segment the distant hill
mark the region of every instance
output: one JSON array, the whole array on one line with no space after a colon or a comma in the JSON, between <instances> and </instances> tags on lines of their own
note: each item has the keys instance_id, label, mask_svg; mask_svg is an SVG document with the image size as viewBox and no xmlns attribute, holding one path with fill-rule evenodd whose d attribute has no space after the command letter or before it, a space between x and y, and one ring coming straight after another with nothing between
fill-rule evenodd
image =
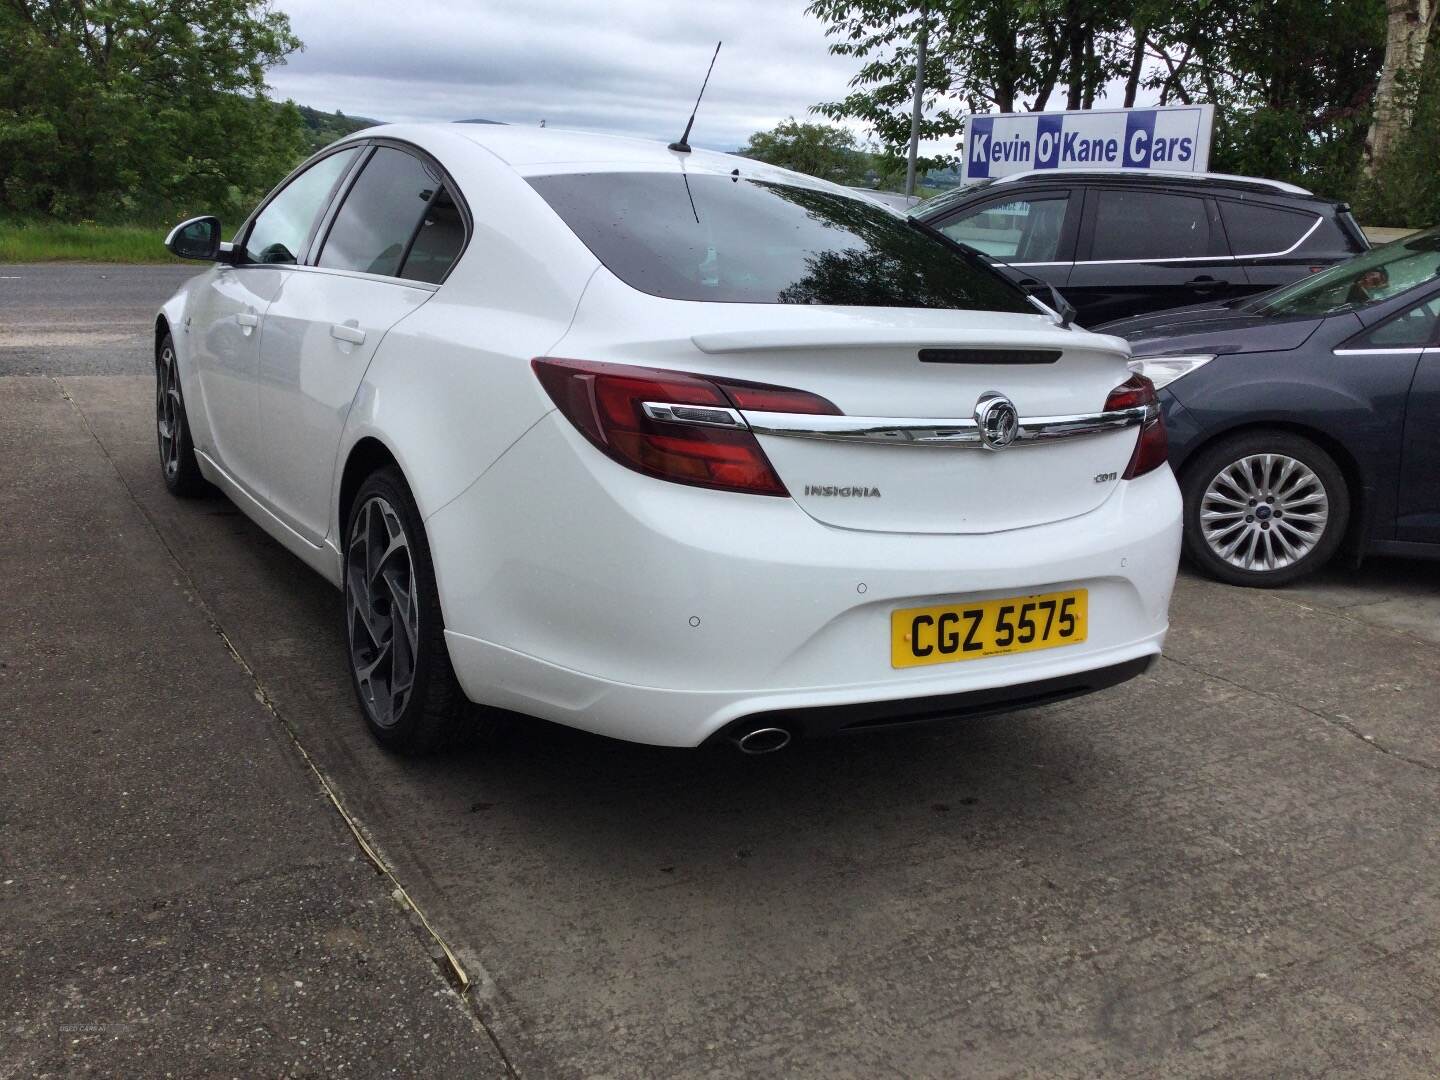
<instances>
[{"instance_id":1,"label":"distant hill","mask_svg":"<svg viewBox=\"0 0 1440 1080\"><path fill-rule=\"evenodd\" d=\"M352 132L384 123L383 121L365 117L349 116L337 110L333 113L326 113L307 106L299 105L298 109L305 125L309 152L313 152Z\"/></svg>"}]
</instances>

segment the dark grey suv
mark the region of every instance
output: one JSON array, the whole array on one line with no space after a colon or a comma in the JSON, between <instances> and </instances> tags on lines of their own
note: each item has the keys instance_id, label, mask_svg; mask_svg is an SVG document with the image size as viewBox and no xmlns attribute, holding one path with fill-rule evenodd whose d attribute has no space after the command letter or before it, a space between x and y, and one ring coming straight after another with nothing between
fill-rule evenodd
<instances>
[{"instance_id":1,"label":"dark grey suv","mask_svg":"<svg viewBox=\"0 0 1440 1080\"><path fill-rule=\"evenodd\" d=\"M1076 308L1081 325L1092 326L1114 319L1197 303L1217 302L1266 291L1348 258L1370 247L1346 206L1281 182L1213 174L1170 174L1147 172L1042 171L980 181L926 201L910 212L957 241L1011 265L1019 279L1050 283Z\"/></svg>"}]
</instances>

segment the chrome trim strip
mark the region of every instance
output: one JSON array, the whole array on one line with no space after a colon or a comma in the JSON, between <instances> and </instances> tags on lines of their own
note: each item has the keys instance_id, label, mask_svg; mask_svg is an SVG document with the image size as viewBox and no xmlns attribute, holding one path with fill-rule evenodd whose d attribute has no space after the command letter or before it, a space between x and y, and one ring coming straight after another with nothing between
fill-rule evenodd
<instances>
[{"instance_id":1,"label":"chrome trim strip","mask_svg":"<svg viewBox=\"0 0 1440 1080\"><path fill-rule=\"evenodd\" d=\"M965 448L983 448L978 422L973 419L867 417L801 414L753 411L740 414L754 434L832 441ZM1094 435L1138 425L1146 419L1149 409L1146 405L1127 409L1095 413L1022 418L1014 445Z\"/></svg>"},{"instance_id":2,"label":"chrome trim strip","mask_svg":"<svg viewBox=\"0 0 1440 1080\"><path fill-rule=\"evenodd\" d=\"M1395 348L1360 348L1356 349L1338 348L1332 350L1332 354L1338 356L1361 355L1420 355L1426 351L1425 347L1397 347Z\"/></svg>"},{"instance_id":3,"label":"chrome trim strip","mask_svg":"<svg viewBox=\"0 0 1440 1080\"><path fill-rule=\"evenodd\" d=\"M735 409L726 407L655 402L645 401L641 406L647 417L657 421L702 426L745 429L747 425L741 413Z\"/></svg>"},{"instance_id":4,"label":"chrome trim strip","mask_svg":"<svg viewBox=\"0 0 1440 1080\"><path fill-rule=\"evenodd\" d=\"M1268 253L1220 255L1210 256L1146 258L1099 260L1078 260L1074 262L1012 262L1008 265L1018 267L1116 265L1136 264L1214 262L1235 262L1243 259L1248 260L1284 257L1293 253L1317 230L1324 219L1317 215L1311 226L1297 241L1284 251Z\"/></svg>"}]
</instances>

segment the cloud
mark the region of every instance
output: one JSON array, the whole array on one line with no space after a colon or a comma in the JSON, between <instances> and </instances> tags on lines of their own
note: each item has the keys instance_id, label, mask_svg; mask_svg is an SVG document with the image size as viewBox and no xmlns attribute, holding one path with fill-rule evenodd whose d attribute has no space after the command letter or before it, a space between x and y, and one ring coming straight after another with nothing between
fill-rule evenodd
<instances>
[{"instance_id":1,"label":"cloud","mask_svg":"<svg viewBox=\"0 0 1440 1080\"><path fill-rule=\"evenodd\" d=\"M612 3L553 0L367 2L363 0L279 0L306 48L268 76L276 94L316 108L395 121L451 120L478 117L518 124L538 124L669 140L681 133L717 39L724 43L692 137L694 144L722 150L735 149L752 133L793 115L804 120L809 105L841 96L858 65L853 59L829 56L822 22L804 13L804 0L626 0Z\"/></svg>"}]
</instances>

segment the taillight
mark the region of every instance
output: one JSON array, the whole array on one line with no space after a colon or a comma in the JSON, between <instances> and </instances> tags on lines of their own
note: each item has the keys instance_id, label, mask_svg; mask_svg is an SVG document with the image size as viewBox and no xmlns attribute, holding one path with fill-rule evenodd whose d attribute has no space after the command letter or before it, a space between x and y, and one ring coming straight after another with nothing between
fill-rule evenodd
<instances>
[{"instance_id":1,"label":"taillight","mask_svg":"<svg viewBox=\"0 0 1440 1080\"><path fill-rule=\"evenodd\" d=\"M1146 474L1166 463L1168 455L1168 443L1162 415L1154 386L1148 378L1135 373L1129 379L1112 390L1105 403L1105 411L1116 411L1145 406L1146 412L1137 443L1122 478L1128 480Z\"/></svg>"},{"instance_id":2,"label":"taillight","mask_svg":"<svg viewBox=\"0 0 1440 1080\"><path fill-rule=\"evenodd\" d=\"M547 358L532 360L533 371L560 411L590 442L617 462L647 475L683 484L783 497L789 495L756 439L737 413L739 409L835 415L840 411L824 398L798 390L627 365Z\"/></svg>"}]
</instances>

